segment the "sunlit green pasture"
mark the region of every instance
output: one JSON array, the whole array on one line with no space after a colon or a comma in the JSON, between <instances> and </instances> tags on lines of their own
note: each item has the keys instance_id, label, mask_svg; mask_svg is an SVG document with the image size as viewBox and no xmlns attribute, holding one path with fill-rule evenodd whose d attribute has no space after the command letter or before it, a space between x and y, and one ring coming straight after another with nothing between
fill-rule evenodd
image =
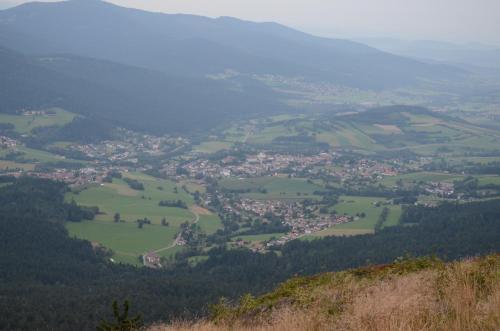
<instances>
[{"instance_id":1,"label":"sunlit green pasture","mask_svg":"<svg viewBox=\"0 0 500 331\"><path fill-rule=\"evenodd\" d=\"M384 177L381 181L382 184L388 187L394 186L401 179L404 183L417 182L423 181L424 182L439 182L437 181L451 182L465 178L461 175L439 172L414 172L416 173L400 174L402 175Z\"/></svg>"},{"instance_id":2,"label":"sunlit green pasture","mask_svg":"<svg viewBox=\"0 0 500 331\"><path fill-rule=\"evenodd\" d=\"M224 179L219 182L220 186L226 189L233 190L250 190L250 192L240 194L244 197L260 200L279 200L294 199L315 198L314 191L322 190L322 187L316 184L308 182L306 179L300 178L290 178L283 176L266 176L268 177L248 178L243 179L235 178Z\"/></svg>"},{"instance_id":3,"label":"sunlit green pasture","mask_svg":"<svg viewBox=\"0 0 500 331\"><path fill-rule=\"evenodd\" d=\"M270 240L274 238L278 238L282 237L285 233L272 233L268 234L250 235L238 235L233 237L233 240L240 240L252 242L259 242L266 241Z\"/></svg>"},{"instance_id":4,"label":"sunlit green pasture","mask_svg":"<svg viewBox=\"0 0 500 331\"><path fill-rule=\"evenodd\" d=\"M33 170L34 168L34 164L26 163L22 163L11 161L4 160L0 160L0 170L11 170L18 169L29 170Z\"/></svg>"},{"instance_id":5,"label":"sunlit green pasture","mask_svg":"<svg viewBox=\"0 0 500 331\"><path fill-rule=\"evenodd\" d=\"M15 131L23 134L31 132L31 130L38 127L51 126L55 125L60 126L70 123L74 119L75 115L69 112L65 111L61 109L51 109L51 111L55 111L57 113L54 115L40 115L28 116L20 115L0 114L0 123L9 123L14 125Z\"/></svg>"},{"instance_id":6,"label":"sunlit green pasture","mask_svg":"<svg viewBox=\"0 0 500 331\"><path fill-rule=\"evenodd\" d=\"M122 179L114 179L112 183L90 186L79 193L70 192L65 196L68 201L74 200L79 204L85 206L98 206L101 212L94 221L86 221L79 223L68 223L68 229L71 235L99 243L113 250L118 260L120 255L127 256L127 254L138 255L147 251L159 249L171 245L176 234L179 230L180 224L186 221L192 222L196 219L196 215L188 209L158 206L160 200L182 200L189 205L193 204L192 197L174 183L168 180L158 179L139 173L123 174L144 183L144 191L132 190ZM152 221L152 225L145 225L139 230L136 220L146 218ZM202 223L205 228L211 230L216 226L204 219ZM115 223L113 217L118 211L123 222ZM162 226L161 221L164 216L170 226Z\"/></svg>"},{"instance_id":7,"label":"sunlit green pasture","mask_svg":"<svg viewBox=\"0 0 500 331\"><path fill-rule=\"evenodd\" d=\"M209 142L204 142L199 145L195 146L194 145L193 151L201 153L213 153L231 148L232 144L233 143L222 141L207 141Z\"/></svg>"},{"instance_id":8,"label":"sunlit green pasture","mask_svg":"<svg viewBox=\"0 0 500 331\"><path fill-rule=\"evenodd\" d=\"M342 196L341 195L339 203L334 206L334 210L340 215L344 214L355 217L358 214L365 213L365 217L359 217L353 221L348 223L336 225L335 228L338 229L373 230L384 207L389 208L389 214L386 222L384 226L396 225L398 223L401 212L401 207L398 205L382 205L378 206L374 205L378 202L383 203L387 200L383 199L385 198L375 197Z\"/></svg>"}]
</instances>

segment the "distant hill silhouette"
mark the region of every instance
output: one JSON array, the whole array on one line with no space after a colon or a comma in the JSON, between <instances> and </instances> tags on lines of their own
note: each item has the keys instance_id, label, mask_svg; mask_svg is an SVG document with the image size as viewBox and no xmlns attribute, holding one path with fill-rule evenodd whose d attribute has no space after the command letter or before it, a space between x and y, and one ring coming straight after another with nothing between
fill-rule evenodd
<instances>
[{"instance_id":1,"label":"distant hill silhouette","mask_svg":"<svg viewBox=\"0 0 500 331\"><path fill-rule=\"evenodd\" d=\"M67 53L104 59L131 65L140 66L175 74L204 76L230 69L243 73L263 73L298 76L313 80L321 80L354 87L375 89L414 84L420 79L453 79L462 74L460 70L448 66L427 64L399 56L392 55L358 43L345 40L321 38L297 31L275 23L255 23L227 17L214 19L190 15L170 15L120 7L98 0L74 0L54 3L29 3L0 12L0 44L19 51L38 54Z\"/></svg>"}]
</instances>

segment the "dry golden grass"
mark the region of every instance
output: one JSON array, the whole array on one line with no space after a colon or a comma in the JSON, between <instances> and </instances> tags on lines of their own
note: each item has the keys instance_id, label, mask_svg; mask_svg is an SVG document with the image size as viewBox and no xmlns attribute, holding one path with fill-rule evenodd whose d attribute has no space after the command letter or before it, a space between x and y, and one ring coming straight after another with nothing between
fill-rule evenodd
<instances>
[{"instance_id":1,"label":"dry golden grass","mask_svg":"<svg viewBox=\"0 0 500 331\"><path fill-rule=\"evenodd\" d=\"M210 320L203 320L192 323L180 322L165 326L152 326L148 331L204 331L221 330L262 331L273 330L284 331L313 330L396 330L400 331L413 330L483 330L488 331L500 330L500 256L495 255L484 258L446 264L436 264L424 267L417 271L402 268L393 268L388 271L383 267L377 267L356 271L328 274L312 278L306 278L286 283L273 293L258 299L243 298L240 305L225 311L219 307L219 315Z\"/></svg>"},{"instance_id":2,"label":"dry golden grass","mask_svg":"<svg viewBox=\"0 0 500 331\"><path fill-rule=\"evenodd\" d=\"M199 215L212 215L212 213L211 211L207 209L196 205L192 205L191 207L190 205L190 210Z\"/></svg>"}]
</instances>

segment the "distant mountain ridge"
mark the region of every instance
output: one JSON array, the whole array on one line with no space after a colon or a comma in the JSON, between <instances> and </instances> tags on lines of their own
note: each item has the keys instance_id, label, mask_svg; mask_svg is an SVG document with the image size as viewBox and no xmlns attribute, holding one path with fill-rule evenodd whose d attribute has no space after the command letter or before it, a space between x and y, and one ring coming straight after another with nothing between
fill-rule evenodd
<instances>
[{"instance_id":1,"label":"distant mountain ridge","mask_svg":"<svg viewBox=\"0 0 500 331\"><path fill-rule=\"evenodd\" d=\"M450 66L430 64L386 53L362 44L346 40L320 38L274 23L255 23L229 17L211 18L191 15L155 13L121 7L99 0L71 0L47 3L35 2L0 11L0 69L3 73L0 79L1 112L13 112L21 108L58 107L126 127L155 133L205 131L233 118L265 115L292 111L291 107L284 101L294 97L272 89L254 76L272 75L363 89L378 90L417 85L422 79L428 82L458 80L468 75L465 71ZM229 69L236 74L218 78Z\"/></svg>"},{"instance_id":2,"label":"distant mountain ridge","mask_svg":"<svg viewBox=\"0 0 500 331\"><path fill-rule=\"evenodd\" d=\"M457 65L465 65L482 67L487 68L500 68L500 47L489 46L478 44L456 44L452 43L428 40L422 40L410 41L387 38L365 38L358 40L361 42L384 51L403 56L432 61Z\"/></svg>"},{"instance_id":3,"label":"distant mountain ridge","mask_svg":"<svg viewBox=\"0 0 500 331\"><path fill-rule=\"evenodd\" d=\"M0 44L19 51L38 54L65 53L104 59L125 64L144 67L173 74L201 76L220 72L229 69L248 74L273 74L289 76L302 76L311 80L323 80L353 87L377 89L417 83L418 79L455 79L463 72L451 67L421 63L417 61L389 54L352 41L315 37L275 23L254 23L226 17L214 19L190 15L174 15L148 12L120 7L98 0L73 0L53 3L29 3L0 12Z\"/></svg>"}]
</instances>

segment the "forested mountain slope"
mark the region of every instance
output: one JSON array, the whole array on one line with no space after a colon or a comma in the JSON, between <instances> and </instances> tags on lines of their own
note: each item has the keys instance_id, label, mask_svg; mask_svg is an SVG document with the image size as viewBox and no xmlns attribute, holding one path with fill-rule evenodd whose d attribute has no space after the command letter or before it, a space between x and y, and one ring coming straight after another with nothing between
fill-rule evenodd
<instances>
[{"instance_id":1,"label":"forested mountain slope","mask_svg":"<svg viewBox=\"0 0 500 331\"><path fill-rule=\"evenodd\" d=\"M226 81L222 82L204 78L184 77L174 76L151 70L106 61L67 55L28 56L0 47L0 112L14 113L21 109L41 109L53 107L59 107L69 111L137 130L159 133L183 133L211 128L227 120L239 117L284 111L289 108L279 101L278 95L258 82L250 80Z\"/></svg>"},{"instance_id":2,"label":"forested mountain slope","mask_svg":"<svg viewBox=\"0 0 500 331\"><path fill-rule=\"evenodd\" d=\"M160 270L142 269L109 263L104 252L93 250L91 243L70 238L62 224L67 221L84 221L96 212L64 202L65 185L45 180L25 178L15 179L2 177L0 192L0 310L3 314L0 324L2 330L34 329L43 330L94 330L100 318L109 318L109 306L112 301L128 299L132 302L132 313L141 312L146 323L176 318L206 315L208 305L217 302L220 297L235 298L245 293L261 294L294 275L309 275L320 272L342 270L373 263L388 263L407 254L417 256L434 254L448 260L500 251L498 236L500 232L499 200L459 205L447 205L435 208L416 207L406 210L402 221L413 225L387 228L375 234L352 237L331 237L310 242L294 241L283 247L281 257L274 253L260 254L244 250L213 249L207 260L192 267L181 261L172 269Z\"/></svg>"}]
</instances>

